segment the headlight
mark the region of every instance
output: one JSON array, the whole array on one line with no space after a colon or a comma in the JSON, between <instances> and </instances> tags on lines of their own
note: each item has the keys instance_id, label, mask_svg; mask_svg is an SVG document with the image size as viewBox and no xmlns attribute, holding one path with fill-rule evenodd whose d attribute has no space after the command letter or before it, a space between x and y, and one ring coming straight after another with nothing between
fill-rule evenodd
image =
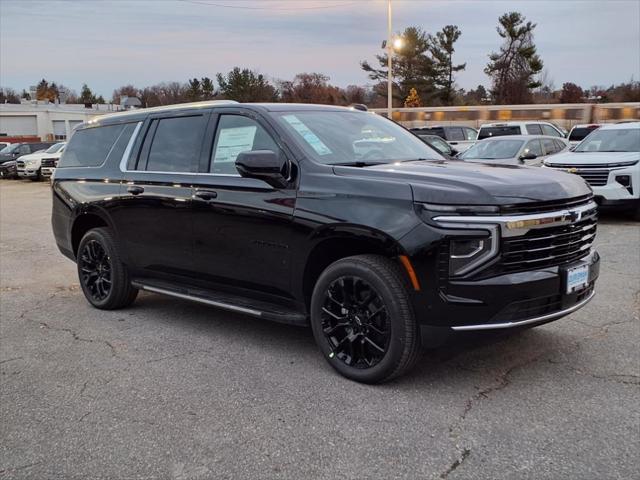
<instances>
[{"instance_id":1,"label":"headlight","mask_svg":"<svg viewBox=\"0 0 640 480\"><path fill-rule=\"evenodd\" d=\"M497 242L493 235L490 234L485 237L452 239L449 244L449 274L452 276L458 276L469 272L494 257L497 252Z\"/></svg>"}]
</instances>

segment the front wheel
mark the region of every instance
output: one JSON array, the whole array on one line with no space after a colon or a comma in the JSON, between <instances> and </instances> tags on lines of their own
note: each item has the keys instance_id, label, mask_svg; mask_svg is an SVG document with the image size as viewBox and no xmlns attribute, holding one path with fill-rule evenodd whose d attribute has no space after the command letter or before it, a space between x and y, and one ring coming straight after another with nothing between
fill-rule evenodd
<instances>
[{"instance_id":1,"label":"front wheel","mask_svg":"<svg viewBox=\"0 0 640 480\"><path fill-rule=\"evenodd\" d=\"M86 298L94 307L107 310L122 308L131 304L136 298L138 290L132 287L126 267L121 260L114 240L108 228L95 228L87 232L80 241L77 253L77 268L81 287Z\"/></svg>"},{"instance_id":2,"label":"front wheel","mask_svg":"<svg viewBox=\"0 0 640 480\"><path fill-rule=\"evenodd\" d=\"M415 364L421 351L419 332L402 272L396 263L385 257L374 255L360 255L342 259L333 263L322 273L315 286L311 303L311 324L315 340L329 364L345 377L362 383L379 383L390 380L406 372Z\"/></svg>"}]
</instances>

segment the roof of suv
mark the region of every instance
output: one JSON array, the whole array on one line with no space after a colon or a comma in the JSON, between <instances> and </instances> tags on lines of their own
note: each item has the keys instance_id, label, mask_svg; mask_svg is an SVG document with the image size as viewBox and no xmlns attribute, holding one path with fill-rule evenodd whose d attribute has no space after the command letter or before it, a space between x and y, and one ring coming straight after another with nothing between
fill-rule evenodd
<instances>
[{"instance_id":1,"label":"roof of suv","mask_svg":"<svg viewBox=\"0 0 640 480\"><path fill-rule=\"evenodd\" d=\"M542 135L530 134L528 135L503 135L488 137L477 141L479 142L492 141L517 140L521 140L528 141L536 139L551 139L565 141L567 140L556 136L548 135Z\"/></svg>"},{"instance_id":2,"label":"roof of suv","mask_svg":"<svg viewBox=\"0 0 640 480\"><path fill-rule=\"evenodd\" d=\"M484 124L479 128L488 127L492 127L513 126L519 126L525 124L543 124L554 125L550 122L546 121L534 120L529 121L523 120L525 121L509 121L490 123Z\"/></svg>"},{"instance_id":3,"label":"roof of suv","mask_svg":"<svg viewBox=\"0 0 640 480\"><path fill-rule=\"evenodd\" d=\"M313 110L336 111L360 111L354 108L338 106L315 104L291 103L241 103L231 100L213 100L211 101L206 101L186 103L154 107L132 110L97 116L88 122L90 124L98 124L112 120L116 121L128 118L143 117L151 113L163 112L216 107L240 106L254 110L271 111L298 111Z\"/></svg>"},{"instance_id":4,"label":"roof of suv","mask_svg":"<svg viewBox=\"0 0 640 480\"><path fill-rule=\"evenodd\" d=\"M600 128L600 130L604 130L625 129L640 129L640 121L634 121L636 122L620 123L615 123L603 124Z\"/></svg>"}]
</instances>

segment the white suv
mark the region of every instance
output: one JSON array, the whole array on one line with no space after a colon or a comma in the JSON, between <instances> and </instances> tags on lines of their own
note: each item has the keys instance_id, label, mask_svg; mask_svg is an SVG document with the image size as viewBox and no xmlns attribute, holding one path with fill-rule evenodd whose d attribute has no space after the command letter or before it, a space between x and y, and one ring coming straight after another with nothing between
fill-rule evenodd
<instances>
[{"instance_id":1,"label":"white suv","mask_svg":"<svg viewBox=\"0 0 640 480\"><path fill-rule=\"evenodd\" d=\"M631 122L616 124L606 124L590 133L573 151L558 154L546 160L544 166L566 171L580 175L592 188L599 203L604 206L610 206L629 207L634 209L636 215L640 220L640 122Z\"/></svg>"},{"instance_id":2,"label":"white suv","mask_svg":"<svg viewBox=\"0 0 640 480\"><path fill-rule=\"evenodd\" d=\"M518 121L516 122L505 122L485 124L480 127L477 139L480 140L491 137L509 135L541 135L552 136L561 138L565 138L565 134L552 123L539 121Z\"/></svg>"},{"instance_id":3,"label":"white suv","mask_svg":"<svg viewBox=\"0 0 640 480\"><path fill-rule=\"evenodd\" d=\"M41 167L43 159L52 159L56 162L60 157L67 142L60 142L51 146L45 150L22 156L17 163L17 172L19 177L24 178L29 178L32 180L39 180L42 175Z\"/></svg>"}]
</instances>

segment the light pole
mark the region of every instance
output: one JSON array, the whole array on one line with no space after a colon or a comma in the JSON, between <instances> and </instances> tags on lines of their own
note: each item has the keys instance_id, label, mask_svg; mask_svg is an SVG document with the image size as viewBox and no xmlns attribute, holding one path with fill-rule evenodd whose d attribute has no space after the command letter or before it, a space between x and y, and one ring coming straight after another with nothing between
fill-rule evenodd
<instances>
[{"instance_id":1,"label":"light pole","mask_svg":"<svg viewBox=\"0 0 640 480\"><path fill-rule=\"evenodd\" d=\"M386 42L388 61L387 98L388 103L387 110L387 115L389 119L392 119L392 89L393 85L392 64L392 57L394 50L402 49L403 41L401 37L393 37L392 30L392 7L391 0L388 0L388 36Z\"/></svg>"},{"instance_id":2,"label":"light pole","mask_svg":"<svg viewBox=\"0 0 640 480\"><path fill-rule=\"evenodd\" d=\"M388 104L387 108L388 112L388 117L391 121L392 117L392 56L393 52L392 29L392 9L391 0L388 0L388 33L387 44L388 66L388 75L387 96Z\"/></svg>"}]
</instances>

